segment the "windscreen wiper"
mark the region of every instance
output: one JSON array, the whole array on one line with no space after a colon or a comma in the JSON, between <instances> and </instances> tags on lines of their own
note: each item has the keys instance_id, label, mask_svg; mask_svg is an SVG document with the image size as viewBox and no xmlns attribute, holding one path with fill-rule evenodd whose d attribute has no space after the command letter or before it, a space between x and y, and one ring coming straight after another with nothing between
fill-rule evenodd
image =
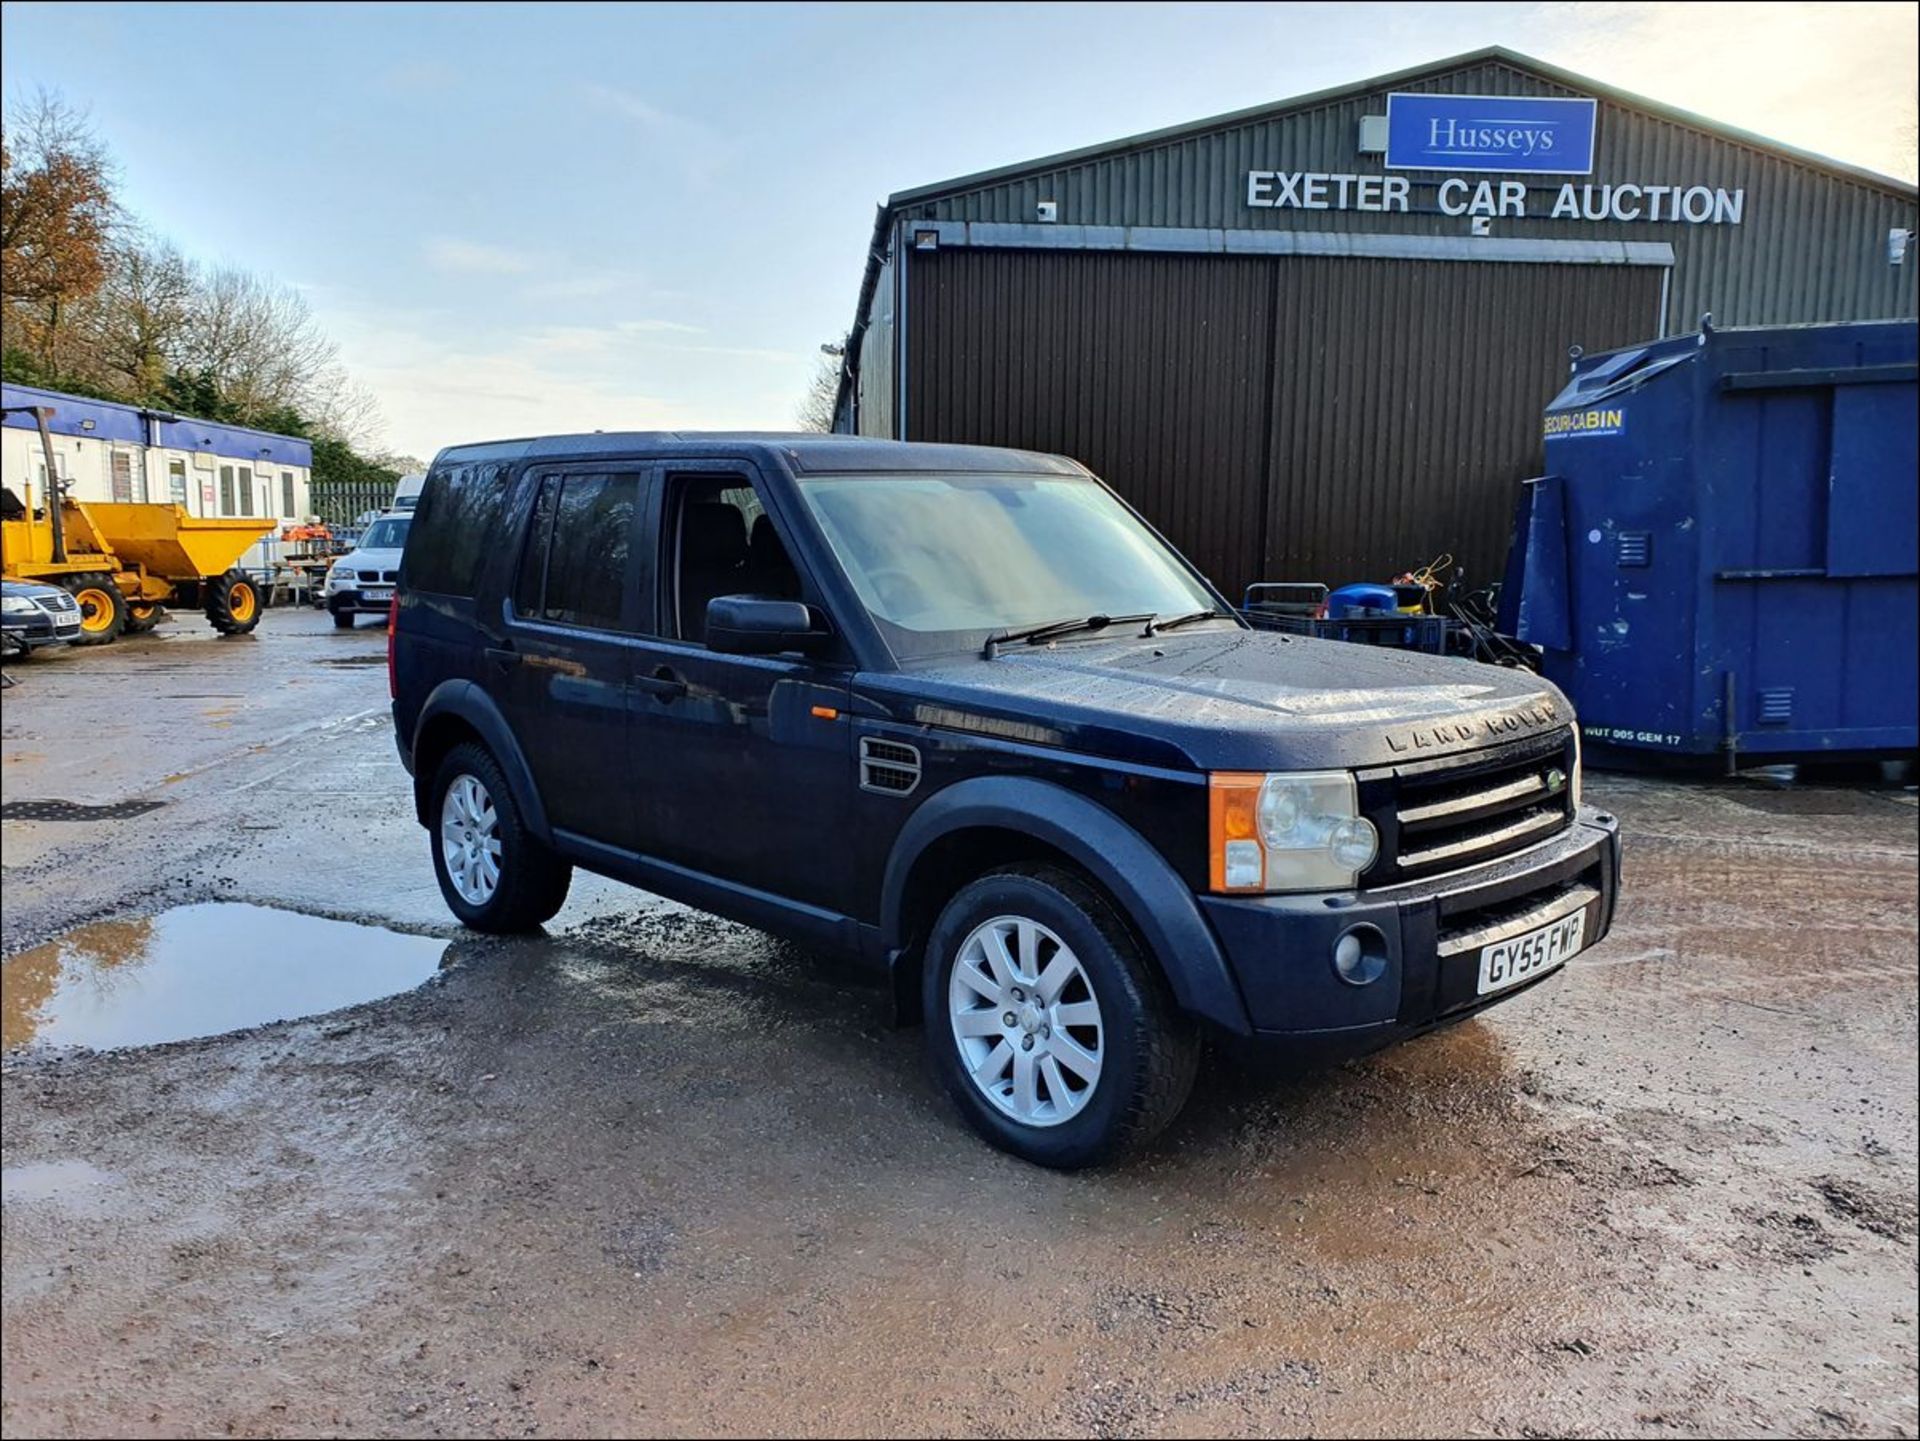
<instances>
[{"instance_id":1,"label":"windscreen wiper","mask_svg":"<svg viewBox=\"0 0 1920 1441\"><path fill-rule=\"evenodd\" d=\"M1050 622L1027 628L993 634L986 639L982 653L984 658L991 659L996 656L1000 645L1022 640L1029 645L1039 644L1053 638L1083 630L1098 631L1113 625L1152 621L1153 612L1116 616L1101 614Z\"/></svg>"},{"instance_id":2,"label":"windscreen wiper","mask_svg":"<svg viewBox=\"0 0 1920 1441\"><path fill-rule=\"evenodd\" d=\"M1165 620L1161 620L1156 617L1149 619L1143 632L1143 636L1150 636L1185 625L1212 618L1231 619L1230 613L1215 608L1188 613Z\"/></svg>"}]
</instances>

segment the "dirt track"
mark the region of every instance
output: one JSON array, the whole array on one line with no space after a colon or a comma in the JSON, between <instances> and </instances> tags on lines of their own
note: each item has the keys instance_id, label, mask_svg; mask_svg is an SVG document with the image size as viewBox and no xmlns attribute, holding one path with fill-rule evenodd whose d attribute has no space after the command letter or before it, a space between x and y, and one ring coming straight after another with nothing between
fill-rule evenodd
<instances>
[{"instance_id":1,"label":"dirt track","mask_svg":"<svg viewBox=\"0 0 1920 1441\"><path fill-rule=\"evenodd\" d=\"M181 635L27 665L5 704L5 799L167 800L124 822L5 822L4 949L13 956L82 921L207 899L247 899L450 938L450 966L425 989L318 1018L132 1052L11 1055L4 1074L4 1418L7 1434L1206 1434L1916 1434L1916 807L1909 793L1595 780L1628 835L1627 894L1615 935L1558 979L1481 1020L1331 1073L1259 1082L1214 1071L1169 1139L1131 1169L1063 1178L996 1156L966 1134L924 1076L917 1033L887 1030L878 995L780 943L613 886L583 882L544 942L484 943L447 926L393 756L376 633L331 634L323 617L275 612L252 643ZM155 698L142 721L113 700L139 685Z\"/></svg>"}]
</instances>

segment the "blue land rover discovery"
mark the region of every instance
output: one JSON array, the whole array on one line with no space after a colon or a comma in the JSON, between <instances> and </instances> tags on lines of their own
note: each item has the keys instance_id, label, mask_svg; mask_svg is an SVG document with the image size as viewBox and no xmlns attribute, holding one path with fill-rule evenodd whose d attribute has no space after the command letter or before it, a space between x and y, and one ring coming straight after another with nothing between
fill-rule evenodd
<instances>
[{"instance_id":1,"label":"blue land rover discovery","mask_svg":"<svg viewBox=\"0 0 1920 1441\"><path fill-rule=\"evenodd\" d=\"M392 641L395 730L446 902L466 925L496 933L536 928L559 910L574 866L868 961L925 1022L930 1058L962 1113L992 1143L1048 1166L1092 1164L1147 1141L1182 1108L1206 1031L1289 1055L1348 1056L1469 1015L1532 984L1605 934L1613 911L1619 846L1614 819L1581 806L1578 732L1562 695L1526 672L1250 630L1194 568L1085 468L1053 455L829 436L590 434L455 447L438 455L425 482L401 570Z\"/></svg>"}]
</instances>

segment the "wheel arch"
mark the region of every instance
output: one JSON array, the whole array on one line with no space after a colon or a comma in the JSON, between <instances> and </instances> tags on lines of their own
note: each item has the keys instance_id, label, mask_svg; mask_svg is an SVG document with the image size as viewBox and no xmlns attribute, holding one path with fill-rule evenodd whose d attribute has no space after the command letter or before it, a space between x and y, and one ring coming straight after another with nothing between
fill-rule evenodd
<instances>
[{"instance_id":1,"label":"wheel arch","mask_svg":"<svg viewBox=\"0 0 1920 1441\"><path fill-rule=\"evenodd\" d=\"M941 906L959 885L1001 864L1033 860L1063 861L1086 875L1113 902L1171 988L1181 1008L1237 1034L1250 1033L1248 1013L1232 973L1188 886L1143 837L1105 807L1050 782L1018 777L979 777L950 786L921 805L903 828L888 863L883 884L881 934L897 1003L905 1003L904 1015L917 1012L923 940Z\"/></svg>"},{"instance_id":2,"label":"wheel arch","mask_svg":"<svg viewBox=\"0 0 1920 1441\"><path fill-rule=\"evenodd\" d=\"M485 746L500 766L526 828L541 844L551 844L551 831L531 769L504 716L491 698L470 680L444 681L428 695L414 726L411 749L416 815L422 825L432 825L429 809L434 774L445 755L464 741L475 741Z\"/></svg>"}]
</instances>

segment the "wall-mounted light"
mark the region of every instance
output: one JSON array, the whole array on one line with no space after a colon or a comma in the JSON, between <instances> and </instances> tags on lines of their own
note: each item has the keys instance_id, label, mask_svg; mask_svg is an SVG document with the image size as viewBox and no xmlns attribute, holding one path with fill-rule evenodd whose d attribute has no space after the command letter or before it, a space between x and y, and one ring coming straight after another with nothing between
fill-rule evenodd
<instances>
[{"instance_id":1,"label":"wall-mounted light","mask_svg":"<svg viewBox=\"0 0 1920 1441\"><path fill-rule=\"evenodd\" d=\"M915 231L913 236L914 249L918 251L934 251L938 249L939 243L939 234L937 230L926 229Z\"/></svg>"},{"instance_id":2,"label":"wall-mounted light","mask_svg":"<svg viewBox=\"0 0 1920 1441\"><path fill-rule=\"evenodd\" d=\"M96 427L96 422L91 419L83 419L80 423L80 427L83 431L92 432Z\"/></svg>"}]
</instances>

